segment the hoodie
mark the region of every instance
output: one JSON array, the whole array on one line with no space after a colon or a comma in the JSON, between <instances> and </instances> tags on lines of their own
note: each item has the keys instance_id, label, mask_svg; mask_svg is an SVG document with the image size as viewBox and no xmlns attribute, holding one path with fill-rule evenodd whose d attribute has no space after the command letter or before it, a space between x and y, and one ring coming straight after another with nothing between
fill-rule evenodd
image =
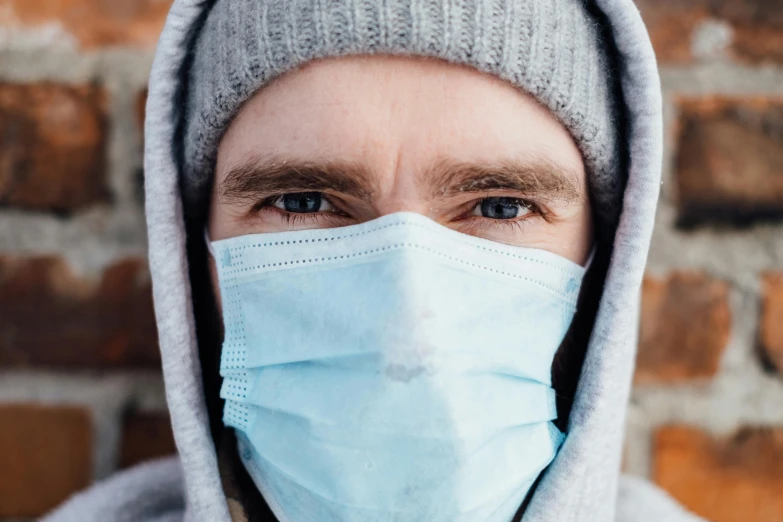
<instances>
[{"instance_id":1,"label":"hoodie","mask_svg":"<svg viewBox=\"0 0 783 522\"><path fill-rule=\"evenodd\" d=\"M542 475L521 522L687 522L701 520L679 507L670 497L642 479L623 476L620 471L626 413L635 361L641 288L659 194L662 153L662 102L655 56L639 12L632 0L594 0L596 8L602 12L613 34L625 113L628 150L627 180L610 263L569 420L567 436L557 456ZM44 522L153 522L193 521L228 522L232 520L221 480L206 406L192 300L183 195L179 183L181 168L178 139L181 134L181 101L182 73L201 21L212 4L209 0L175 0L160 38L150 78L145 127L145 183L150 265L166 393L178 453L177 457L147 463L117 475L75 496L46 518Z\"/></svg>"}]
</instances>

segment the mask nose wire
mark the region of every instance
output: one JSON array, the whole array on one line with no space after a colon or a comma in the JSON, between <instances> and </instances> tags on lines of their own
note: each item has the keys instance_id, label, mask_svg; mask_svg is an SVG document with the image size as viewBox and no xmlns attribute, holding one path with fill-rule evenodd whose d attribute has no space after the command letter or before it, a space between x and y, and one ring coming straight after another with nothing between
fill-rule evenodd
<instances>
[{"instance_id":1,"label":"mask nose wire","mask_svg":"<svg viewBox=\"0 0 783 522\"><path fill-rule=\"evenodd\" d=\"M212 258L216 260L216 256L215 251L212 245L207 228L205 227L203 232L204 236L204 240L208 251ZM587 271L590 267L593 262L596 252L597 248L595 244L593 244L590 254L586 263L584 266L584 270Z\"/></svg>"}]
</instances>

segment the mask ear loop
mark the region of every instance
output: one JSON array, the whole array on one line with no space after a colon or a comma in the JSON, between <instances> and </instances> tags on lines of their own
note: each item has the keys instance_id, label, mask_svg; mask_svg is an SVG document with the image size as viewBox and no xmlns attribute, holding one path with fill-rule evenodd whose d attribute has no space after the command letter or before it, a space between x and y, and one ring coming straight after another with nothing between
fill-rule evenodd
<instances>
[{"instance_id":1,"label":"mask ear loop","mask_svg":"<svg viewBox=\"0 0 783 522\"><path fill-rule=\"evenodd\" d=\"M205 226L204 231L204 238L207 249L212 258L216 260L216 256L215 251L209 238L209 236L207 228Z\"/></svg>"},{"instance_id":2,"label":"mask ear loop","mask_svg":"<svg viewBox=\"0 0 783 522\"><path fill-rule=\"evenodd\" d=\"M585 272L589 269L593 262L597 249L597 247L594 243L593 245L587 261L584 267Z\"/></svg>"}]
</instances>

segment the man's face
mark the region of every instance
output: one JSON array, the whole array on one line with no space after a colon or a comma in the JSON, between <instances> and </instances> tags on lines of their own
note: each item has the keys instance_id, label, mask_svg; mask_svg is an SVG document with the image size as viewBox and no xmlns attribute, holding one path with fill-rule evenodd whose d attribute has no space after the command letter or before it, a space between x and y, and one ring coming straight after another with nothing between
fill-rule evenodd
<instances>
[{"instance_id":1,"label":"man's face","mask_svg":"<svg viewBox=\"0 0 783 522\"><path fill-rule=\"evenodd\" d=\"M247 234L352 225L398 211L417 212L457 231L506 244L544 249L584 265L594 239L583 158L567 130L546 110L506 82L471 69L432 60L373 56L321 60L284 76L260 91L243 106L219 144L208 227L212 241ZM213 289L219 286L212 262Z\"/></svg>"}]
</instances>

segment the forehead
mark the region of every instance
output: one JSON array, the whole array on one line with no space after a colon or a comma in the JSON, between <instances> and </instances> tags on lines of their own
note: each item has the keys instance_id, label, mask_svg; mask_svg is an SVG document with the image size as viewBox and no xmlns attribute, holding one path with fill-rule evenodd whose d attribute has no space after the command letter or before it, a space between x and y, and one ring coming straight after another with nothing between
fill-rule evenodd
<instances>
[{"instance_id":1,"label":"forehead","mask_svg":"<svg viewBox=\"0 0 783 522\"><path fill-rule=\"evenodd\" d=\"M571 171L584 173L582 158L571 136L555 117L529 96L502 80L467 67L450 64L435 59L380 56L358 56L319 60L281 77L260 91L245 104L224 135L218 150L217 181L229 171L254 156L274 155L299 158L313 162L338 160L364 165L380 174L416 173L422 165L429 165L435 157L467 162L475 162L534 157L555 161Z\"/></svg>"}]
</instances>

